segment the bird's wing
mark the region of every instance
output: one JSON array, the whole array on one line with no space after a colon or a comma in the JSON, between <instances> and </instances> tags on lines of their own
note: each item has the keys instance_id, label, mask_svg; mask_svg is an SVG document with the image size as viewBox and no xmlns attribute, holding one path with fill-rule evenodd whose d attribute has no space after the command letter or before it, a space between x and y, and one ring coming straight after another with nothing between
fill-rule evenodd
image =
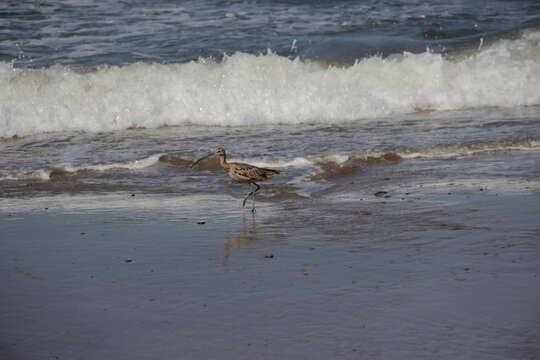
<instances>
[{"instance_id":1,"label":"bird's wing","mask_svg":"<svg viewBox=\"0 0 540 360\"><path fill-rule=\"evenodd\" d=\"M271 177L272 176L279 174L279 171L274 170L270 169L260 168L248 164L236 163L235 162L233 171L236 179L240 181L261 181Z\"/></svg>"},{"instance_id":2,"label":"bird's wing","mask_svg":"<svg viewBox=\"0 0 540 360\"><path fill-rule=\"evenodd\" d=\"M237 163L233 168L234 176L237 180L242 181L255 181L259 177L256 172L256 168L250 165Z\"/></svg>"}]
</instances>

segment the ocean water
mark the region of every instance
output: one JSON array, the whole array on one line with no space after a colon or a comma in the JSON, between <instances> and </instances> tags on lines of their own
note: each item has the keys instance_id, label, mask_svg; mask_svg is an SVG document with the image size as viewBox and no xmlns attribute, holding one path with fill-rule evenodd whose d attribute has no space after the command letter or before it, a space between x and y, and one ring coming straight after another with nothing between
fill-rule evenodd
<instances>
[{"instance_id":1,"label":"ocean water","mask_svg":"<svg viewBox=\"0 0 540 360\"><path fill-rule=\"evenodd\" d=\"M36 246L59 261L20 250L10 239L29 232L20 244L30 244L33 223L53 238L63 229L75 235L102 230L107 242L97 236L81 246L97 263L85 263L90 270L109 277L111 268L140 285L138 275L115 266L94 270L110 252L141 249L161 259L178 251L185 259L151 265L165 272L143 281L159 293L166 288L170 297L152 303L161 310L127 313L122 302L109 342L123 360L127 356L118 344L137 343L142 351L128 358L151 358L147 342L127 341L124 333L147 339L146 325L151 323L154 348L166 343L191 352L194 358L237 358L236 349L243 346L247 358L359 358L351 351L363 350L364 358L405 359L484 359L538 358L538 267L538 195L540 191L540 4L537 0L511 1L301 1L191 1L5 0L0 2L0 233L5 280L13 285L4 301L4 320L19 315L9 309L42 297L38 294L20 299L15 277L43 264L64 276L62 265L75 263L70 253L58 252L39 239ZM214 158L190 167L193 161L218 147L225 147L229 159L280 170L281 174L261 184L255 215L241 206L249 185L232 183ZM108 351L100 346L73 345L67 331L46 343L15 318L20 333L4 327L4 347L15 353L50 358L59 347L82 359L90 351ZM78 307L70 303L72 318L58 311L61 329L71 329L82 310L92 319L109 316L92 304ZM275 268L263 267L251 256L258 249L281 251L283 261L274 279ZM192 319L195 329L160 327L163 313ZM188 284L187 313L173 301L183 280ZM56 301L65 290L42 282L43 291ZM44 327L59 334L53 314L50 319L39 315ZM260 305L270 303L273 310L263 310L267 328L260 329ZM250 350L244 346L252 328L260 334ZM154 245L153 238L171 239L165 251ZM100 331L91 320L74 331ZM199 300L214 306L210 314L194 306ZM124 326L126 318L141 319L144 326ZM215 248L223 249L223 261L211 262ZM124 293L147 300L131 285ZM242 325L232 333L224 327L230 322ZM212 286L193 287L193 277ZM80 270L75 285L89 277ZM76 253L71 240L58 235Z\"/></svg>"},{"instance_id":2,"label":"ocean water","mask_svg":"<svg viewBox=\"0 0 540 360\"><path fill-rule=\"evenodd\" d=\"M227 191L215 162L194 170L187 167L194 158L220 145L226 148L232 158L284 170L276 192L308 197L343 177L365 176L364 164L412 162L438 158L445 167L447 161L490 154L538 154L540 134L540 8L536 1L442 2L367 2L255 1L243 2L187 1L180 4L173 1L104 2L96 1L7 1L0 4L0 139L0 176L3 197L36 196L67 191L109 192L122 190L183 193Z\"/></svg>"}]
</instances>

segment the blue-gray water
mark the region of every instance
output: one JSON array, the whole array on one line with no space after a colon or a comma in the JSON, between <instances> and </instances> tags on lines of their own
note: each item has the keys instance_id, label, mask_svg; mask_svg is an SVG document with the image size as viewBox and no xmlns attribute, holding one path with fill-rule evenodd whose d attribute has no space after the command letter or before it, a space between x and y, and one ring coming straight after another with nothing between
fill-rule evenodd
<instances>
[{"instance_id":1,"label":"blue-gray water","mask_svg":"<svg viewBox=\"0 0 540 360\"><path fill-rule=\"evenodd\" d=\"M405 51L422 52L428 48L436 52L446 52L477 47L480 39L493 40L503 37L512 38L517 36L519 30L540 26L540 4L535 0L525 1L376 1L206 1L11 1L5 0L0 5L0 61L11 62L20 67L40 67L58 65L89 66L130 64L139 61L150 63L178 63L205 57L220 58L223 54L236 52L261 53L269 49L283 56L298 56L308 59L322 59L343 62L376 54L388 55Z\"/></svg>"}]
</instances>

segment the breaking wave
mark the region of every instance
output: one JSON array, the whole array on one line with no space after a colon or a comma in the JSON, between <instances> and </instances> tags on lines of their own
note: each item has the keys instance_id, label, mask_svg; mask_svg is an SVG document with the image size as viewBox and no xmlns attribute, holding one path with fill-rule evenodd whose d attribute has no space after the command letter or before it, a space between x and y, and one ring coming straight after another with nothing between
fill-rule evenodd
<instances>
[{"instance_id":1,"label":"breaking wave","mask_svg":"<svg viewBox=\"0 0 540 360\"><path fill-rule=\"evenodd\" d=\"M455 110L469 108L531 106L540 104L540 31L526 31L519 39L499 40L476 51L450 56L427 52L420 54L406 53L385 58L373 57L363 59L348 67L327 67L316 63L282 57L272 53L257 55L239 53L226 57L220 62L208 59L179 64L152 64L138 63L119 67L114 66L82 71L59 66L41 69L18 69L7 63L0 63L0 137L22 136L47 132L66 131L102 132L134 128L154 128L164 126L188 125L233 126L271 124L334 123L397 115L423 110Z\"/></svg>"}]
</instances>

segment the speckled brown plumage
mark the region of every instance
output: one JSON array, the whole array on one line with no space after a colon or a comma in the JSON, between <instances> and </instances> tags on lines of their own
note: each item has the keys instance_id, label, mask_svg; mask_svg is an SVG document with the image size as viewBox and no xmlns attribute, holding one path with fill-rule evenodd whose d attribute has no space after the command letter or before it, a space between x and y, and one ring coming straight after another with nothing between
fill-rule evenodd
<instances>
[{"instance_id":1,"label":"speckled brown plumage","mask_svg":"<svg viewBox=\"0 0 540 360\"><path fill-rule=\"evenodd\" d=\"M192 167L202 160L212 156L218 156L221 167L225 170L232 179L237 182L253 184L257 187L255 190L250 192L243 200L243 206L245 206L246 201L251 195L253 198L253 206L252 211L255 212L255 195L258 190L259 192L260 186L256 183L263 181L280 174L280 172L276 170L264 168L260 168L252 165L241 163L231 162L233 163L228 163L226 159L226 151L222 148L218 148L217 150L195 161L191 166Z\"/></svg>"}]
</instances>

